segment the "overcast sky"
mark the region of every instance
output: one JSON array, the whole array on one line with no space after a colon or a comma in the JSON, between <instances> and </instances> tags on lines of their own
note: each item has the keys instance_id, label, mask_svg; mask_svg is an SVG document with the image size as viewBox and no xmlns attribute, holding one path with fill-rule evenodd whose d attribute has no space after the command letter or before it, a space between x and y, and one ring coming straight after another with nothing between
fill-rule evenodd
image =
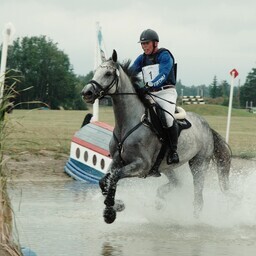
<instances>
[{"instance_id":1,"label":"overcast sky","mask_svg":"<svg viewBox=\"0 0 256 256\"><path fill-rule=\"evenodd\" d=\"M94 68L94 57L96 26L96 21L100 22L108 57L112 52L113 48L117 50L119 60L131 59L133 61L142 51L138 41L140 33L145 29L152 28L158 32L160 39L160 46L171 50L178 64L178 77L185 86L211 84L215 75L219 82L226 80L230 82L229 72L234 68L238 69L239 75L235 82L237 86L240 77L241 86L245 81L246 76L256 65L256 0L250 0L179 0L175 1L169 0L140 0L12 0L0 0L0 28L2 31L6 23L11 22L14 26L16 31L14 37L35 36L45 35L54 41L68 56L76 74L85 75Z\"/></svg>"}]
</instances>

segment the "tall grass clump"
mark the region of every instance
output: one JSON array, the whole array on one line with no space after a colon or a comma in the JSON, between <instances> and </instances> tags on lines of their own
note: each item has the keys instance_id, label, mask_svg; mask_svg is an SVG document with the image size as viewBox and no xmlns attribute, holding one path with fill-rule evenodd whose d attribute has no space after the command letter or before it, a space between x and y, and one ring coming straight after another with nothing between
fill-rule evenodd
<instances>
[{"instance_id":1,"label":"tall grass clump","mask_svg":"<svg viewBox=\"0 0 256 256\"><path fill-rule=\"evenodd\" d=\"M11 110L12 106L12 100L15 94L15 86L17 80L13 79L13 83L6 89L4 89L3 95L0 99L0 256L22 256L20 248L14 240L13 233L13 222L12 213L13 215L10 199L8 195L7 186L8 174L7 169L5 163L6 163L5 152L5 144L7 137L8 133L6 128L8 121L6 117L5 113ZM3 86L3 82L1 85L0 86Z\"/></svg>"}]
</instances>

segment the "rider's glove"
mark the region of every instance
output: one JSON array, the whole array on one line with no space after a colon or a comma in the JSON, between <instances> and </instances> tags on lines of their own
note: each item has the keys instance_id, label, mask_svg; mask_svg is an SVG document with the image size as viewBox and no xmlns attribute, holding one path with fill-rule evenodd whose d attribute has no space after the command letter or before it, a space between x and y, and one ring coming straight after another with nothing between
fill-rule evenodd
<instances>
[{"instance_id":1,"label":"rider's glove","mask_svg":"<svg viewBox=\"0 0 256 256\"><path fill-rule=\"evenodd\" d=\"M148 87L153 87L153 83L154 82L150 81L146 83L145 86Z\"/></svg>"},{"instance_id":2,"label":"rider's glove","mask_svg":"<svg viewBox=\"0 0 256 256\"><path fill-rule=\"evenodd\" d=\"M149 87L142 87L141 89L140 87L140 92L146 94L148 91L149 93Z\"/></svg>"}]
</instances>

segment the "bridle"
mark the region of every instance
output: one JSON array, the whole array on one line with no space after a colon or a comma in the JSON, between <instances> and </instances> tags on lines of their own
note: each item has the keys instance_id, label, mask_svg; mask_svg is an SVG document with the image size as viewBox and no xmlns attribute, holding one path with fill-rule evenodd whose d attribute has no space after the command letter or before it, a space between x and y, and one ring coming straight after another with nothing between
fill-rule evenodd
<instances>
[{"instance_id":1,"label":"bridle","mask_svg":"<svg viewBox=\"0 0 256 256\"><path fill-rule=\"evenodd\" d=\"M121 92L123 93L118 92L119 82L120 73L118 64L116 64L116 68L112 67L114 66L107 65L103 65L103 64L99 67L113 69L115 72L113 80L106 86L104 87L95 80L91 80L87 83L90 84L92 84L92 86L98 88L98 93L97 91L96 96L99 100L100 99L108 95L137 95L137 93L135 92ZM109 93L109 91L115 86L116 86L115 90L113 93Z\"/></svg>"},{"instance_id":2,"label":"bridle","mask_svg":"<svg viewBox=\"0 0 256 256\"><path fill-rule=\"evenodd\" d=\"M104 65L100 65L101 68L114 69L115 72L114 75L113 79L108 85L104 87L95 80L91 80L87 83L90 84L92 84L92 86L98 88L98 93L96 94L97 98L101 99L102 98L107 95L113 95L117 93L117 91L119 83L119 79L120 73L118 67L118 66L115 68L111 66ZM116 86L115 91L114 93L107 93L115 86Z\"/></svg>"}]
</instances>

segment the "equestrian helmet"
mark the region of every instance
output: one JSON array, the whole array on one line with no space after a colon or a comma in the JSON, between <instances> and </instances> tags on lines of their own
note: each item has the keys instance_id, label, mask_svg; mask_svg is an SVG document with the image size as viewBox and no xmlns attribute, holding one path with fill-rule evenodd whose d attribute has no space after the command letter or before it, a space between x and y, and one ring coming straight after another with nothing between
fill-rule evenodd
<instances>
[{"instance_id":1,"label":"equestrian helmet","mask_svg":"<svg viewBox=\"0 0 256 256\"><path fill-rule=\"evenodd\" d=\"M140 36L140 40L139 43L152 41L156 41L159 42L159 38L158 34L153 30L151 29L147 29L143 31Z\"/></svg>"}]
</instances>

